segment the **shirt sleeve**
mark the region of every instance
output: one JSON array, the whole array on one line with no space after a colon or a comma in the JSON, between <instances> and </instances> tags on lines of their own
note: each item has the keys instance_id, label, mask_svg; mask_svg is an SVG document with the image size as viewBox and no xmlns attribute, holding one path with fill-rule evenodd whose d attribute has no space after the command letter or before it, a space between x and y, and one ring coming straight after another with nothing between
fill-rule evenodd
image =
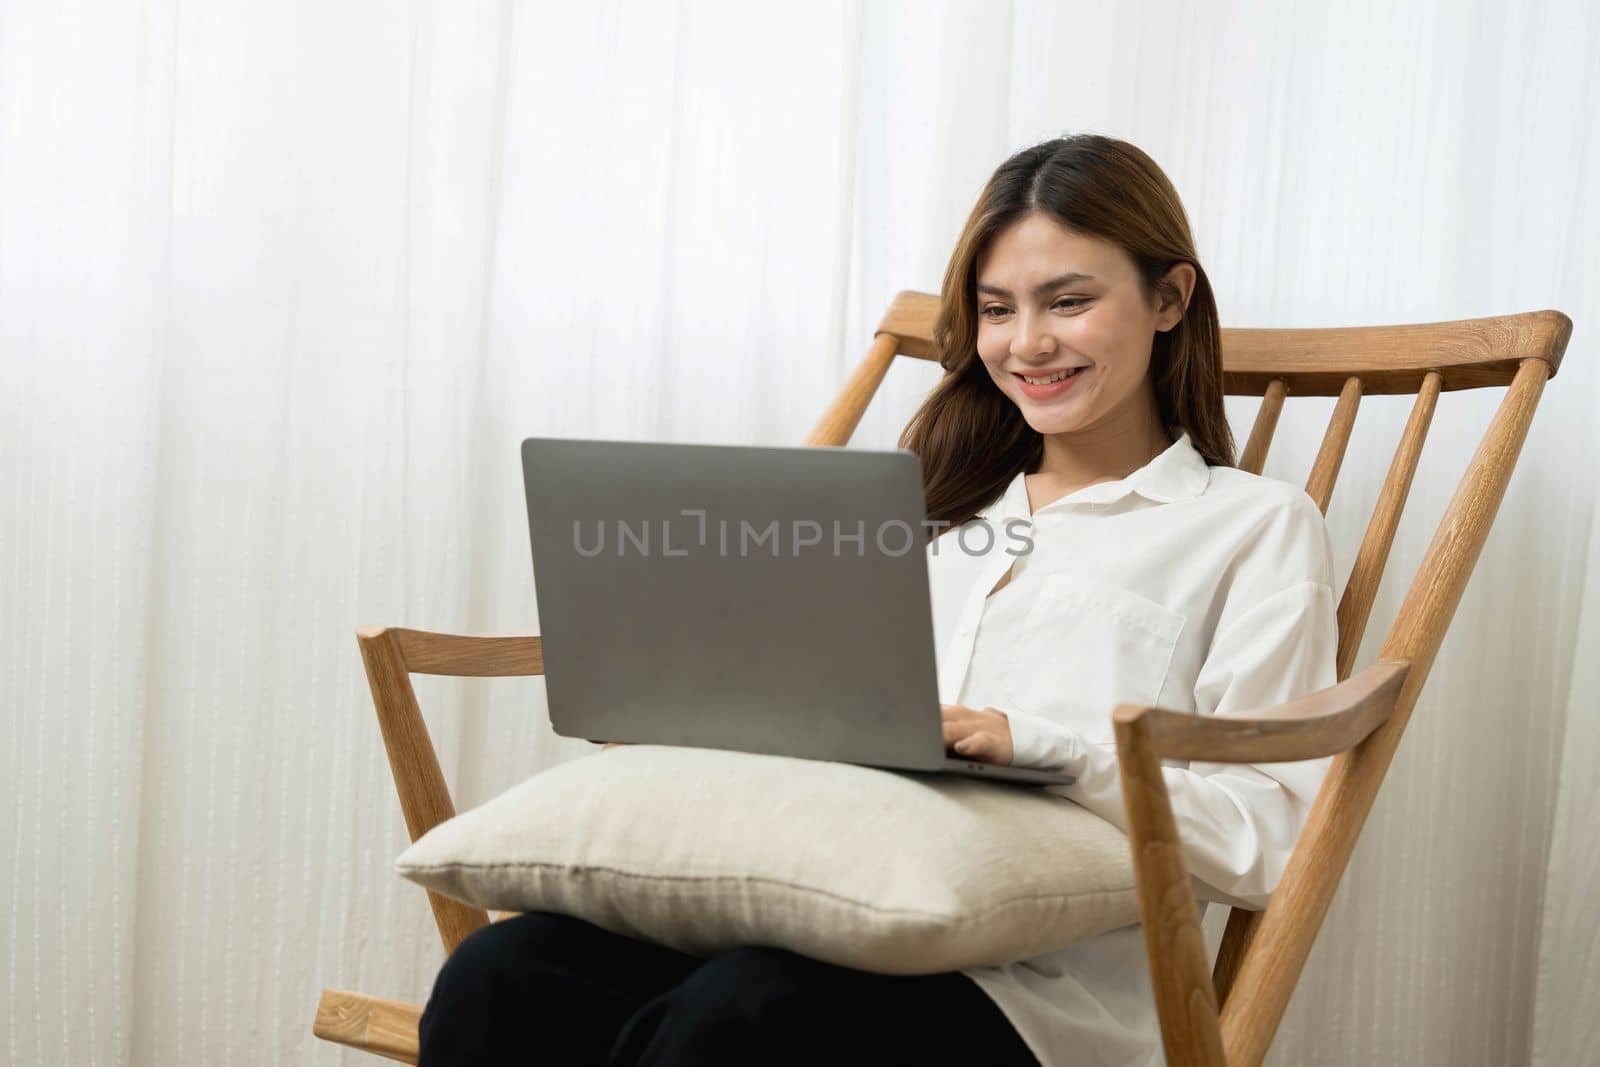
<instances>
[{"instance_id":1,"label":"shirt sleeve","mask_svg":"<svg viewBox=\"0 0 1600 1067\"><path fill-rule=\"evenodd\" d=\"M1196 762L1162 767L1185 858L1201 897L1253 910L1265 909L1333 758L1283 763L1237 764ZM1214 637L1194 686L1198 714L1242 717L1335 684L1338 631L1333 589L1323 581L1303 581L1276 592L1236 617ZM1054 768L1078 775L1075 783L1045 788L1078 803L1127 832L1128 827L1114 743L1094 744L1072 727L1029 713L1007 711L1017 766Z\"/></svg>"}]
</instances>

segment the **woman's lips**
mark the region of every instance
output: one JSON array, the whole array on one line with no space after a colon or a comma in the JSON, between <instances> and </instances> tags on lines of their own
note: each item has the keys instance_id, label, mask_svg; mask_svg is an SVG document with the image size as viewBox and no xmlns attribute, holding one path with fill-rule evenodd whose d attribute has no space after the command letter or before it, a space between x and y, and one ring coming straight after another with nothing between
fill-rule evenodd
<instances>
[{"instance_id":1,"label":"woman's lips","mask_svg":"<svg viewBox=\"0 0 1600 1067\"><path fill-rule=\"evenodd\" d=\"M1087 368L1079 368L1075 373L1062 380L1048 384L1038 385L1028 382L1020 375L1014 375L1025 394L1032 399L1039 400L1050 399L1063 394L1070 389L1073 385L1085 372Z\"/></svg>"}]
</instances>

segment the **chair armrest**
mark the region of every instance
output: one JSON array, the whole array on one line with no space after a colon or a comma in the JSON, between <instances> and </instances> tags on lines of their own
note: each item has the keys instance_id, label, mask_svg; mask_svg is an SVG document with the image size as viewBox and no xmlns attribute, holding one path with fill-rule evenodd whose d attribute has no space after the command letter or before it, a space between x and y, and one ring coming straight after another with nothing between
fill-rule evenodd
<instances>
[{"instance_id":1,"label":"chair armrest","mask_svg":"<svg viewBox=\"0 0 1600 1067\"><path fill-rule=\"evenodd\" d=\"M387 634L395 640L407 672L437 675L485 677L543 675L542 640L536 635L483 636L446 634L397 627L367 626L358 629L358 638L367 642Z\"/></svg>"},{"instance_id":2,"label":"chair armrest","mask_svg":"<svg viewBox=\"0 0 1600 1067\"><path fill-rule=\"evenodd\" d=\"M403 1063L416 1064L419 1056L418 1026L422 1010L419 1006L342 990L324 989L321 995L313 1028L315 1037L379 1055Z\"/></svg>"},{"instance_id":3,"label":"chair armrest","mask_svg":"<svg viewBox=\"0 0 1600 1067\"><path fill-rule=\"evenodd\" d=\"M1149 727L1151 743L1161 757L1231 763L1284 762L1320 758L1353 748L1390 718L1411 665L1408 660L1381 661L1331 687L1258 712L1251 718L1203 716L1155 708L1120 705L1113 711L1113 723L1145 721Z\"/></svg>"},{"instance_id":4,"label":"chair armrest","mask_svg":"<svg viewBox=\"0 0 1600 1067\"><path fill-rule=\"evenodd\" d=\"M409 835L413 842L456 813L411 681L412 672L464 676L499 676L542 673L542 653L538 637L466 637L379 626L359 627L357 636L378 722ZM430 890L428 896L446 953L488 921L487 912Z\"/></svg>"}]
</instances>

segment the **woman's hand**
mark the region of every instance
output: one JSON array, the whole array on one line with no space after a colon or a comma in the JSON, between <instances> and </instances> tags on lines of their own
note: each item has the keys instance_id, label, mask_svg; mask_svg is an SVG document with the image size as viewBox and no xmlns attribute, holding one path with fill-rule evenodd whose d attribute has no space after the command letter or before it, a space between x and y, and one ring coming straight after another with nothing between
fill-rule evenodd
<instances>
[{"instance_id":1,"label":"woman's hand","mask_svg":"<svg viewBox=\"0 0 1600 1067\"><path fill-rule=\"evenodd\" d=\"M991 707L979 710L953 704L940 704L945 746L953 747L957 756L1002 765L1010 765L1014 755L1012 739L1006 712Z\"/></svg>"}]
</instances>

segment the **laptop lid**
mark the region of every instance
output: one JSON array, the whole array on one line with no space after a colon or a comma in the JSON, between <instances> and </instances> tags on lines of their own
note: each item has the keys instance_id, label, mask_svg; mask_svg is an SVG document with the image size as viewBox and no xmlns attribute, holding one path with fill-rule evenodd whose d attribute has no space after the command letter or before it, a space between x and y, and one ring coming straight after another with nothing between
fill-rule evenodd
<instances>
[{"instance_id":1,"label":"laptop lid","mask_svg":"<svg viewBox=\"0 0 1600 1067\"><path fill-rule=\"evenodd\" d=\"M548 701L553 728L562 736L741 750L870 764L938 768L946 759L940 730L920 462L909 450L737 446L530 438L521 445Z\"/></svg>"}]
</instances>

